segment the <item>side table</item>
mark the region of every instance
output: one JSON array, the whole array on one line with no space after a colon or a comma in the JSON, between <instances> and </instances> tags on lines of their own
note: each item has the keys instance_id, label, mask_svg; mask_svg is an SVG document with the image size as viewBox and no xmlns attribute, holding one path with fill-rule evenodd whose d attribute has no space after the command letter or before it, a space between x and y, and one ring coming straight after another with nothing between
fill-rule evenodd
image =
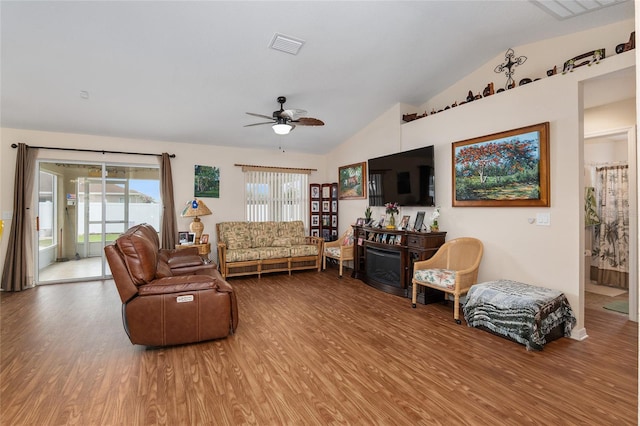
<instances>
[{"instance_id":1,"label":"side table","mask_svg":"<svg viewBox=\"0 0 640 426\"><path fill-rule=\"evenodd\" d=\"M182 249L191 247L195 247L198 249L198 253L206 262L210 262L209 255L211 251L211 244L209 243L205 243L203 244L183 244L185 245L178 244L176 245L176 249Z\"/></svg>"}]
</instances>

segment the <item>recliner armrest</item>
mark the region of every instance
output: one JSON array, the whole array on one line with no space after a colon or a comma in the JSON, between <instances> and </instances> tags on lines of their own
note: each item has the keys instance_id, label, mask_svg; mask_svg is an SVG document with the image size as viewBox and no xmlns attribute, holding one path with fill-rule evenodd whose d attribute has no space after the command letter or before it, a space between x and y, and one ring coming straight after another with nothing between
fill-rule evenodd
<instances>
[{"instance_id":1,"label":"recliner armrest","mask_svg":"<svg viewBox=\"0 0 640 426\"><path fill-rule=\"evenodd\" d=\"M211 276L205 275L186 275L184 276L174 276L157 279L147 284L138 287L139 296L144 296L175 293L216 289L219 287L217 279Z\"/></svg>"}]
</instances>

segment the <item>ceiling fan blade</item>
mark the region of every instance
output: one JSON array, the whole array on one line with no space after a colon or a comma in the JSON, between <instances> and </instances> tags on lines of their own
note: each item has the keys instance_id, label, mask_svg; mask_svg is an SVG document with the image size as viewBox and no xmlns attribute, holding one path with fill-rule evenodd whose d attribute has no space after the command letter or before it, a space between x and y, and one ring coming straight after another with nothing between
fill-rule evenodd
<instances>
[{"instance_id":1,"label":"ceiling fan blade","mask_svg":"<svg viewBox=\"0 0 640 426\"><path fill-rule=\"evenodd\" d=\"M318 119L309 117L302 117L297 120L294 120L295 123L299 125L306 126L323 126L324 122Z\"/></svg>"},{"instance_id":2,"label":"ceiling fan blade","mask_svg":"<svg viewBox=\"0 0 640 426\"><path fill-rule=\"evenodd\" d=\"M287 118L294 121L301 117L306 115L307 111L300 109L288 109L281 111L279 114L280 117Z\"/></svg>"},{"instance_id":3,"label":"ceiling fan blade","mask_svg":"<svg viewBox=\"0 0 640 426\"><path fill-rule=\"evenodd\" d=\"M264 118L272 120L275 119L271 116L269 116L261 114L247 112L245 113L252 116L261 117L259 118Z\"/></svg>"},{"instance_id":4,"label":"ceiling fan blade","mask_svg":"<svg viewBox=\"0 0 640 426\"><path fill-rule=\"evenodd\" d=\"M275 123L272 121L268 122L264 122L251 124L249 124L242 127L249 127L253 126L269 124L272 125Z\"/></svg>"}]
</instances>

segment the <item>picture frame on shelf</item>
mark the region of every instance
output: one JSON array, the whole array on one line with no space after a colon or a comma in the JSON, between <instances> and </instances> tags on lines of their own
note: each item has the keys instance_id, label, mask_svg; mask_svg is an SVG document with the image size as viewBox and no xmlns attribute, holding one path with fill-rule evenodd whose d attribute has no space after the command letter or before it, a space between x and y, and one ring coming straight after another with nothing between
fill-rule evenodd
<instances>
[{"instance_id":1,"label":"picture frame on shelf","mask_svg":"<svg viewBox=\"0 0 640 426\"><path fill-rule=\"evenodd\" d=\"M379 220L376 226L380 228L383 227L385 222L386 216L383 214Z\"/></svg>"},{"instance_id":2,"label":"picture frame on shelf","mask_svg":"<svg viewBox=\"0 0 640 426\"><path fill-rule=\"evenodd\" d=\"M200 240L200 244L205 244L209 243L209 234L202 234Z\"/></svg>"},{"instance_id":3,"label":"picture frame on shelf","mask_svg":"<svg viewBox=\"0 0 640 426\"><path fill-rule=\"evenodd\" d=\"M364 226L365 222L365 218L357 218L356 222L356 226Z\"/></svg>"},{"instance_id":4,"label":"picture frame on shelf","mask_svg":"<svg viewBox=\"0 0 640 426\"><path fill-rule=\"evenodd\" d=\"M425 211L418 211L416 215L416 219L414 225L414 231L419 232L421 231L423 224L425 215Z\"/></svg>"},{"instance_id":5,"label":"picture frame on shelf","mask_svg":"<svg viewBox=\"0 0 640 426\"><path fill-rule=\"evenodd\" d=\"M408 227L410 219L410 216L408 215L404 215L401 220L399 225L399 229L404 230L406 230Z\"/></svg>"},{"instance_id":6,"label":"picture frame on shelf","mask_svg":"<svg viewBox=\"0 0 640 426\"><path fill-rule=\"evenodd\" d=\"M528 126L452 143L452 207L550 207L549 152L549 121Z\"/></svg>"},{"instance_id":7,"label":"picture frame on shelf","mask_svg":"<svg viewBox=\"0 0 640 426\"><path fill-rule=\"evenodd\" d=\"M178 243L182 245L183 244L188 244L188 236L189 232L187 231L180 231L178 234Z\"/></svg>"}]
</instances>

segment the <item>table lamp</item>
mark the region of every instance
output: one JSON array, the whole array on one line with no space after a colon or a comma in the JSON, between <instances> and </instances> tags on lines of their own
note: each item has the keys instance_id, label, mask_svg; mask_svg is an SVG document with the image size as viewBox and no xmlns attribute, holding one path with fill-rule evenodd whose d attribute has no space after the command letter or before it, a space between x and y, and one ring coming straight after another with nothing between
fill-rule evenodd
<instances>
[{"instance_id":1,"label":"table lamp","mask_svg":"<svg viewBox=\"0 0 640 426\"><path fill-rule=\"evenodd\" d=\"M204 229L204 226L199 217L199 216L210 215L212 214L211 210L204 204L204 202L197 198L194 199L186 203L185 207L180 215L183 217L192 217L194 218L190 225L190 231L195 234L195 242L199 244L200 243L200 239Z\"/></svg>"}]
</instances>

